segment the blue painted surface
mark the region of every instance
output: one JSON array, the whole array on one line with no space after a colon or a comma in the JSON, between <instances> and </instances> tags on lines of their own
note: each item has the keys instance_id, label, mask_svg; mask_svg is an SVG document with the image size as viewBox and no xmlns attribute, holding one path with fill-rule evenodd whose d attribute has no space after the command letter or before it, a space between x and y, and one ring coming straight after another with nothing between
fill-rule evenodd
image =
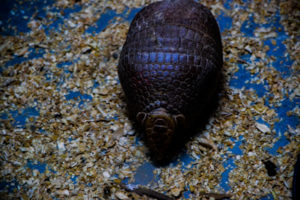
<instances>
[{"instance_id":1,"label":"blue painted surface","mask_svg":"<svg viewBox=\"0 0 300 200\"><path fill-rule=\"evenodd\" d=\"M229 173L236 167L235 162L234 164L235 159L231 157L229 157L229 159L224 162L223 165L223 166L225 170L222 174L220 186L226 191L229 191L231 188L228 182L229 178ZM241 136L237 139L231 137L230 140L235 143L234 144L233 148L230 148L229 147L228 152L233 154L234 155L243 155L243 153L241 149L238 147L242 144L243 136Z\"/></svg>"},{"instance_id":2,"label":"blue painted surface","mask_svg":"<svg viewBox=\"0 0 300 200\"><path fill-rule=\"evenodd\" d=\"M244 87L246 89L250 89L250 88L254 89L254 90L258 96L259 97L263 97L267 91L267 89L265 89L269 86L266 84L262 84L250 83L250 80L256 76L251 74L248 70L247 71L244 65L240 64L238 64L239 68L239 71L235 73L231 79L230 80L229 85L232 87L240 89Z\"/></svg>"},{"instance_id":3,"label":"blue painted surface","mask_svg":"<svg viewBox=\"0 0 300 200\"><path fill-rule=\"evenodd\" d=\"M19 184L16 180L10 181L4 181L0 180L0 191L8 191L10 193L14 192L15 189L18 189Z\"/></svg>"},{"instance_id":4,"label":"blue painted surface","mask_svg":"<svg viewBox=\"0 0 300 200\"><path fill-rule=\"evenodd\" d=\"M275 15L267 19L267 24L257 24L254 20L253 14L250 15L248 20L243 23L241 30L245 35L245 37L255 37L254 33L256 29L261 27L268 28L276 28L277 36L272 38L264 40L264 45L268 45L270 49L267 51L267 55L271 57L272 56L276 59L268 65L274 67L278 71L283 78L287 77L291 75L291 71L290 66L292 66L293 62L290 57L287 53L287 49L283 43L289 37L284 30L284 28L280 23L280 15L278 11ZM278 140L273 147L266 150L272 155L278 155L277 150L282 147L288 144L289 142L284 135L287 130L288 125L295 129L299 123L299 119L295 116L287 116L287 112L290 111L298 105L300 101L296 97L292 103L287 97L282 103L281 107L270 107L275 110L279 117L281 121L275 123L274 128L276 132L276 139L278 136ZM246 69L245 65L239 63L239 71L234 74L230 81L230 86L241 89L243 86L247 89L253 88L256 92L259 97L268 96L272 97L272 93L268 93L268 83L258 84L249 83L249 80L256 77L258 74L253 75L248 71ZM250 59L250 55L244 55L240 58L246 61ZM276 40L276 45L272 45L272 40ZM268 102L266 102L266 106L268 106Z\"/></svg>"},{"instance_id":5,"label":"blue painted surface","mask_svg":"<svg viewBox=\"0 0 300 200\"><path fill-rule=\"evenodd\" d=\"M243 138L243 136L241 136L237 139L231 137L230 139L234 144L233 148L229 148L228 151L236 155L243 155L243 153L241 149L238 147L242 144Z\"/></svg>"},{"instance_id":6,"label":"blue painted surface","mask_svg":"<svg viewBox=\"0 0 300 200\"><path fill-rule=\"evenodd\" d=\"M224 162L223 165L225 169L225 170L222 174L221 182L220 185L225 191L229 191L231 188L228 181L229 179L229 173L237 166L234 163L234 159L232 158L230 158Z\"/></svg>"},{"instance_id":7,"label":"blue painted surface","mask_svg":"<svg viewBox=\"0 0 300 200\"><path fill-rule=\"evenodd\" d=\"M229 9L228 10L232 9L232 0L229 0L225 1L223 5L225 9Z\"/></svg>"},{"instance_id":8,"label":"blue painted surface","mask_svg":"<svg viewBox=\"0 0 300 200\"><path fill-rule=\"evenodd\" d=\"M196 161L196 160L189 155L190 154L185 153L184 154L180 156L180 160L182 163L183 168L184 168L188 167L186 166L193 162Z\"/></svg>"},{"instance_id":9,"label":"blue painted surface","mask_svg":"<svg viewBox=\"0 0 300 200\"><path fill-rule=\"evenodd\" d=\"M232 25L232 18L228 16L222 11L221 11L220 15L218 15L216 19L217 19L221 33L222 31L223 33L226 29L230 29Z\"/></svg>"},{"instance_id":10,"label":"blue painted surface","mask_svg":"<svg viewBox=\"0 0 300 200\"><path fill-rule=\"evenodd\" d=\"M8 119L8 114L6 113L0 113L0 119Z\"/></svg>"},{"instance_id":11,"label":"blue painted surface","mask_svg":"<svg viewBox=\"0 0 300 200\"><path fill-rule=\"evenodd\" d=\"M95 26L90 26L86 31L87 33L91 33L95 32L98 33L104 30L109 23L109 21L113 19L116 15L116 12L112 10L108 10L103 14L102 14L98 21L97 21Z\"/></svg>"},{"instance_id":12,"label":"blue painted surface","mask_svg":"<svg viewBox=\"0 0 300 200\"><path fill-rule=\"evenodd\" d=\"M169 167L175 167L179 164L181 163L184 171L185 168L186 170L187 165L188 165L196 160L190 156L187 152L185 152L181 154L177 157L179 158L169 164ZM200 159L200 156L199 157Z\"/></svg>"},{"instance_id":13,"label":"blue painted surface","mask_svg":"<svg viewBox=\"0 0 300 200\"><path fill-rule=\"evenodd\" d=\"M132 8L129 14L127 15L129 16L125 16L125 20L130 21L132 21L137 13L143 8Z\"/></svg>"},{"instance_id":14,"label":"blue painted surface","mask_svg":"<svg viewBox=\"0 0 300 200\"><path fill-rule=\"evenodd\" d=\"M25 109L21 111L15 110L10 111L10 113L14 119L15 121L14 120L13 126L20 127L24 127L26 124L27 119L30 117L37 117L39 116L39 112L36 108L32 108L28 107L30 108L25 108Z\"/></svg>"},{"instance_id":15,"label":"blue painted surface","mask_svg":"<svg viewBox=\"0 0 300 200\"><path fill-rule=\"evenodd\" d=\"M296 128L299 124L299 118L298 118L294 115L287 116L287 112L292 110L297 106L299 106L300 102L300 100L295 98L295 100L294 101L290 101L288 97L281 102L281 106L277 107L274 107L275 110L281 120L281 121L276 123L275 126L276 133L277 132L281 131L283 132L287 131L288 127L286 126L289 125L293 128Z\"/></svg>"},{"instance_id":16,"label":"blue painted surface","mask_svg":"<svg viewBox=\"0 0 300 200\"><path fill-rule=\"evenodd\" d=\"M72 90L71 92L68 93L70 94L65 95L67 101L68 100L73 100L71 99L76 100L78 99L83 100L92 100L92 96L91 96L87 94L81 94L81 92L77 91L73 92Z\"/></svg>"},{"instance_id":17,"label":"blue painted surface","mask_svg":"<svg viewBox=\"0 0 300 200\"><path fill-rule=\"evenodd\" d=\"M46 35L49 35L51 32L56 33L60 31L61 31L61 26L64 25L64 20L68 19L72 13L79 12L82 8L79 4L75 4L74 7L71 8L59 9L55 7L50 11L58 13L57 17L58 18L51 22L48 26L44 26L44 28ZM59 14L62 13L64 14Z\"/></svg>"},{"instance_id":18,"label":"blue painted surface","mask_svg":"<svg viewBox=\"0 0 300 200\"><path fill-rule=\"evenodd\" d=\"M64 62L58 63L57 66L59 68L63 68L67 66L71 65L74 63L71 61L66 61Z\"/></svg>"},{"instance_id":19,"label":"blue painted surface","mask_svg":"<svg viewBox=\"0 0 300 200\"><path fill-rule=\"evenodd\" d=\"M46 14L44 7L52 5L55 2L52 0L34 0L28 1L8 0L1 0L0 13L0 34L3 35L15 35L21 32L26 32L30 31L30 28L26 25L29 21L31 16L35 13L37 13L38 14L34 17L37 18L45 18ZM13 29L13 27L16 27L16 30Z\"/></svg>"},{"instance_id":20,"label":"blue painted surface","mask_svg":"<svg viewBox=\"0 0 300 200\"><path fill-rule=\"evenodd\" d=\"M139 185L146 185L150 183L150 182L154 180L154 174L153 172L155 168L155 166L148 162L146 162L138 168L134 177L134 184Z\"/></svg>"},{"instance_id":21,"label":"blue painted surface","mask_svg":"<svg viewBox=\"0 0 300 200\"><path fill-rule=\"evenodd\" d=\"M44 55L45 51L44 49L38 48L29 48L28 51L30 52L28 56L27 57L21 56L19 56L15 55L14 58L9 61L5 63L5 67L12 66L16 64L21 64L21 63L32 59L36 59L42 57Z\"/></svg>"},{"instance_id":22,"label":"blue painted surface","mask_svg":"<svg viewBox=\"0 0 300 200\"><path fill-rule=\"evenodd\" d=\"M183 197L186 199L190 199L191 198L191 194L192 194L189 190L184 192L183 193Z\"/></svg>"},{"instance_id":23,"label":"blue painted surface","mask_svg":"<svg viewBox=\"0 0 300 200\"><path fill-rule=\"evenodd\" d=\"M141 10L141 8L134 8L130 10L129 15L128 13L128 9L125 9L121 14L117 14L116 11L108 9L102 14L98 20L95 25L90 26L86 31L86 33L90 33L90 34L94 33L98 33L102 31L106 28L109 23L113 23L116 16L117 17L121 17L126 21L131 21L139 10Z\"/></svg>"},{"instance_id":24,"label":"blue painted surface","mask_svg":"<svg viewBox=\"0 0 300 200\"><path fill-rule=\"evenodd\" d=\"M288 144L289 142L284 134L288 130L288 126L290 126L295 129L299 124L299 119L298 117L294 115L288 116L286 112L290 111L298 105L299 107L300 101L300 100L295 99L294 101L290 101L287 97L285 100L281 102L283 104L279 107L274 107L279 118L281 120L273 125L276 132L275 138L278 138L278 141L274 144L272 148L267 149L268 152L272 155L278 155L278 154L277 150L281 147L282 147Z\"/></svg>"},{"instance_id":25,"label":"blue painted surface","mask_svg":"<svg viewBox=\"0 0 300 200\"><path fill-rule=\"evenodd\" d=\"M260 199L261 200L273 200L274 199L272 194L269 194L265 196Z\"/></svg>"},{"instance_id":26,"label":"blue painted surface","mask_svg":"<svg viewBox=\"0 0 300 200\"><path fill-rule=\"evenodd\" d=\"M48 164L44 163L33 161L28 161L26 166L31 169L34 170L34 169L39 171L40 173L44 173L46 169L47 165Z\"/></svg>"},{"instance_id":27,"label":"blue painted surface","mask_svg":"<svg viewBox=\"0 0 300 200\"><path fill-rule=\"evenodd\" d=\"M244 32L245 36L250 37L254 37L254 32L257 27L258 29L258 24L255 23L254 20L253 14L252 13L249 17L249 19L245 21L242 25L241 29L240 29L243 34Z\"/></svg>"},{"instance_id":28,"label":"blue painted surface","mask_svg":"<svg viewBox=\"0 0 300 200\"><path fill-rule=\"evenodd\" d=\"M276 15L272 17L268 20L268 23L263 27L269 28L267 27L272 27L272 28L276 27L277 31L276 30L277 36L275 37L264 41L264 45L268 45L270 48L270 50L266 52L268 56L273 56L277 59L272 63L271 63L275 68L276 70L280 72L283 77L286 77L291 75L291 71L290 66L292 66L293 62L290 58L289 54L287 54L286 48L284 44L282 43L289 37L285 31L284 32L284 28L280 23L280 15L278 10L276 14ZM272 39L276 41L276 45L273 45L271 42ZM282 29L281 30L281 31L278 30Z\"/></svg>"},{"instance_id":29,"label":"blue painted surface","mask_svg":"<svg viewBox=\"0 0 300 200\"><path fill-rule=\"evenodd\" d=\"M276 28L276 31L277 35L278 36L267 39L264 41L264 45L268 45L270 48L267 52L268 57L269 56L273 56L277 59L269 64L271 65L269 66L273 66L276 70L280 72L283 77L286 77L291 75L291 71L290 67L293 63L293 62L290 58L290 57L287 53L285 45L282 43L289 37L287 34L284 30L284 28L280 23L280 15L278 10L275 15L267 19L267 23L265 24L258 24L255 22L253 14L250 15L248 20L245 21L242 25L241 32L245 34L245 37L255 37L254 33L257 28ZM276 40L276 45L272 45L272 40Z\"/></svg>"}]
</instances>

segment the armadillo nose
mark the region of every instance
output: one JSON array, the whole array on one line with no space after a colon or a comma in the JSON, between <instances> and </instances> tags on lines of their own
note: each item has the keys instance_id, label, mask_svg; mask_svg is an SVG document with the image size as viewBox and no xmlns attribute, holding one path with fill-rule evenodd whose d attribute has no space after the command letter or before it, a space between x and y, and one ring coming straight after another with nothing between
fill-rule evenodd
<instances>
[{"instance_id":1,"label":"armadillo nose","mask_svg":"<svg viewBox=\"0 0 300 200\"><path fill-rule=\"evenodd\" d=\"M168 129L168 122L167 120L162 118L158 118L157 120L156 118L154 125L153 130L158 133L165 133Z\"/></svg>"},{"instance_id":2,"label":"armadillo nose","mask_svg":"<svg viewBox=\"0 0 300 200\"><path fill-rule=\"evenodd\" d=\"M167 126L167 123L165 119L158 118L160 119L156 119L155 124L156 125L162 125Z\"/></svg>"},{"instance_id":3,"label":"armadillo nose","mask_svg":"<svg viewBox=\"0 0 300 200\"><path fill-rule=\"evenodd\" d=\"M166 132L168 128L165 126L158 125L154 126L153 130L158 133L162 133Z\"/></svg>"}]
</instances>

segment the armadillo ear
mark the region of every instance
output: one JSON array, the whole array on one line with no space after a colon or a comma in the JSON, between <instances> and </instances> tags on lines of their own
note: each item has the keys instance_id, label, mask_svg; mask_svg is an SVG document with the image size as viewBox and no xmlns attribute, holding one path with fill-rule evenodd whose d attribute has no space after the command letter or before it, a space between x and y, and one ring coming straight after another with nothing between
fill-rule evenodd
<instances>
[{"instance_id":1,"label":"armadillo ear","mask_svg":"<svg viewBox=\"0 0 300 200\"><path fill-rule=\"evenodd\" d=\"M136 118L138 122L142 125L144 125L145 121L147 117L147 113L143 112L139 112L138 114L137 112Z\"/></svg>"},{"instance_id":2,"label":"armadillo ear","mask_svg":"<svg viewBox=\"0 0 300 200\"><path fill-rule=\"evenodd\" d=\"M176 126L184 127L186 122L185 121L185 116L182 114L177 114L179 115L174 115L173 117L176 124Z\"/></svg>"}]
</instances>

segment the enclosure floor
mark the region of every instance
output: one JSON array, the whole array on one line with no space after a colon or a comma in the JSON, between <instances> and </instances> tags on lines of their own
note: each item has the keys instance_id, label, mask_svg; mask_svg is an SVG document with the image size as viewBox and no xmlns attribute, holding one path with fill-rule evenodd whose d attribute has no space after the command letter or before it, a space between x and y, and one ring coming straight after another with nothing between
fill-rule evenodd
<instances>
[{"instance_id":1,"label":"enclosure floor","mask_svg":"<svg viewBox=\"0 0 300 200\"><path fill-rule=\"evenodd\" d=\"M225 87L220 96L220 105L203 132L188 141L184 150L169 165L162 167L155 166L148 157L148 150L137 134L126 114L126 107L123 94L117 74L118 57L125 40L130 23L137 12L144 6L155 1L145 0L121 0L103 1L73 0L5 0L1 2L0 15L0 145L0 199L149 199L134 192L124 190L123 184L127 187L143 187L179 199L208 199L216 193L230 195L232 199L291 199L291 195L294 165L300 149L299 110L300 25L299 18L300 3L296 0L277 1L213 0L201 1L204 5L208 6L216 18L222 33L224 60ZM204 147L202 136L208 138L216 149Z\"/></svg>"}]
</instances>

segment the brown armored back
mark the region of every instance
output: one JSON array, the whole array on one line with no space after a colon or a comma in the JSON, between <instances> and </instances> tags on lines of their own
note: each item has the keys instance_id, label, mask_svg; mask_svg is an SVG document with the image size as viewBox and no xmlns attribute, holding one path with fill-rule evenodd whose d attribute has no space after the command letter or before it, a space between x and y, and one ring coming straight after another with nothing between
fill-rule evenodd
<instances>
[{"instance_id":1,"label":"brown armored back","mask_svg":"<svg viewBox=\"0 0 300 200\"><path fill-rule=\"evenodd\" d=\"M212 96L216 89L222 65L222 47L219 29L215 19L209 10L204 6L191 0L167 0L151 4L140 11L135 17L131 24L126 41L123 47L121 54L118 68L119 78L127 99L129 112L133 117L139 112L150 112L155 109L160 107L164 108L171 114L184 114L188 119L200 112L200 110Z\"/></svg>"}]
</instances>

